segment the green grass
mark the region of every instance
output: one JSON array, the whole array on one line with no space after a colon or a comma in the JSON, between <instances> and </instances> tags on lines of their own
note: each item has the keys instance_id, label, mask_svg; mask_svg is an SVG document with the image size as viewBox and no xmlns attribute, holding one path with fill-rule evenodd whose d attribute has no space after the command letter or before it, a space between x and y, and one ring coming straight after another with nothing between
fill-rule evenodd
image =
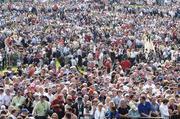
<instances>
[{"instance_id":1,"label":"green grass","mask_svg":"<svg viewBox=\"0 0 180 119\"><path fill-rule=\"evenodd\" d=\"M3 75L6 71L7 73L7 68L4 69L0 71L0 75ZM17 72L17 67L15 66L11 68L13 69L12 70L15 72Z\"/></svg>"},{"instance_id":2,"label":"green grass","mask_svg":"<svg viewBox=\"0 0 180 119\"><path fill-rule=\"evenodd\" d=\"M60 63L61 62L56 59L56 63L55 61L56 65L56 69L59 69L61 67ZM79 72L82 74L84 74L85 73L84 68L80 67L78 67ZM7 68L6 68L2 70L0 70L0 75L4 75L5 72L7 72ZM18 67L14 66L12 68L13 71L17 72L17 68Z\"/></svg>"}]
</instances>

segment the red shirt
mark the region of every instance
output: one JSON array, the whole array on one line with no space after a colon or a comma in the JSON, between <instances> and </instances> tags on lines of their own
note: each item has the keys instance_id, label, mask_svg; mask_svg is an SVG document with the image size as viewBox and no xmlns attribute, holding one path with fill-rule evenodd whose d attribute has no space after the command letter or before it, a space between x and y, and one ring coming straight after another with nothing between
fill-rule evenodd
<instances>
[{"instance_id":1,"label":"red shirt","mask_svg":"<svg viewBox=\"0 0 180 119\"><path fill-rule=\"evenodd\" d=\"M61 103L64 102L58 99L56 99L51 102L51 108L56 112L58 112L62 111L61 107L57 106L54 105L61 104L63 105L61 106L65 105Z\"/></svg>"},{"instance_id":2,"label":"red shirt","mask_svg":"<svg viewBox=\"0 0 180 119\"><path fill-rule=\"evenodd\" d=\"M104 66L107 68L111 68L111 61L107 59L107 60L104 61Z\"/></svg>"},{"instance_id":3,"label":"red shirt","mask_svg":"<svg viewBox=\"0 0 180 119\"><path fill-rule=\"evenodd\" d=\"M90 42L91 40L91 36L87 35L85 35L85 40L86 42Z\"/></svg>"},{"instance_id":4,"label":"red shirt","mask_svg":"<svg viewBox=\"0 0 180 119\"><path fill-rule=\"evenodd\" d=\"M7 45L10 46L13 44L13 39L10 37L8 37L5 42L6 42Z\"/></svg>"},{"instance_id":5,"label":"red shirt","mask_svg":"<svg viewBox=\"0 0 180 119\"><path fill-rule=\"evenodd\" d=\"M120 64L123 70L126 70L130 68L131 66L131 62L129 60L125 60L121 62L120 63Z\"/></svg>"}]
</instances>

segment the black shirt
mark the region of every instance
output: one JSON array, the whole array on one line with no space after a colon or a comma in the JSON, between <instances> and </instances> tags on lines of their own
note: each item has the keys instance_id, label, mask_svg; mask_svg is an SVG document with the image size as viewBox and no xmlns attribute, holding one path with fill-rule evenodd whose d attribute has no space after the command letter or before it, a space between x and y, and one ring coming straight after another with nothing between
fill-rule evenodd
<instances>
[{"instance_id":1,"label":"black shirt","mask_svg":"<svg viewBox=\"0 0 180 119\"><path fill-rule=\"evenodd\" d=\"M123 115L128 114L128 113L130 109L130 107L128 106L125 108L123 108L119 107L118 110L119 114Z\"/></svg>"}]
</instances>

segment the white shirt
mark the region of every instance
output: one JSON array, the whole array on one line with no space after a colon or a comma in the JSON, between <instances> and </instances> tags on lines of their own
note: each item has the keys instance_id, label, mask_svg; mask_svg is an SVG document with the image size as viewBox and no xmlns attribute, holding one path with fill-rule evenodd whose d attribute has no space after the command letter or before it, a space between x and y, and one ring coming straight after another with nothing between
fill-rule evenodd
<instances>
[{"instance_id":1,"label":"white shirt","mask_svg":"<svg viewBox=\"0 0 180 119\"><path fill-rule=\"evenodd\" d=\"M87 57L88 60L92 60L93 58L93 54L91 53L89 53Z\"/></svg>"},{"instance_id":2,"label":"white shirt","mask_svg":"<svg viewBox=\"0 0 180 119\"><path fill-rule=\"evenodd\" d=\"M122 97L116 96L117 97L113 98L113 101L116 105L117 106L119 107L120 106L121 98Z\"/></svg>"},{"instance_id":3,"label":"white shirt","mask_svg":"<svg viewBox=\"0 0 180 119\"><path fill-rule=\"evenodd\" d=\"M47 96L49 100L49 102L52 102L54 99L54 95L52 94L46 93L45 96Z\"/></svg>"},{"instance_id":4,"label":"white shirt","mask_svg":"<svg viewBox=\"0 0 180 119\"><path fill-rule=\"evenodd\" d=\"M34 95L39 95L37 96L45 95L44 91L43 93L37 92L36 91Z\"/></svg>"},{"instance_id":5,"label":"white shirt","mask_svg":"<svg viewBox=\"0 0 180 119\"><path fill-rule=\"evenodd\" d=\"M104 55L102 51L99 56L99 60L103 60Z\"/></svg>"},{"instance_id":6,"label":"white shirt","mask_svg":"<svg viewBox=\"0 0 180 119\"><path fill-rule=\"evenodd\" d=\"M0 108L3 104L4 106L5 99L4 98L4 94L0 94Z\"/></svg>"},{"instance_id":7,"label":"white shirt","mask_svg":"<svg viewBox=\"0 0 180 119\"><path fill-rule=\"evenodd\" d=\"M102 108L101 112L97 109L95 112L95 119L105 119L105 110L106 109Z\"/></svg>"},{"instance_id":8,"label":"white shirt","mask_svg":"<svg viewBox=\"0 0 180 119\"><path fill-rule=\"evenodd\" d=\"M12 96L10 95L5 94L4 97L4 101L5 99L4 104L7 106L9 106L11 102L12 98Z\"/></svg>"},{"instance_id":9,"label":"white shirt","mask_svg":"<svg viewBox=\"0 0 180 119\"><path fill-rule=\"evenodd\" d=\"M65 47L64 46L63 51L64 54L68 54L70 49L68 48L70 47Z\"/></svg>"},{"instance_id":10,"label":"white shirt","mask_svg":"<svg viewBox=\"0 0 180 119\"><path fill-rule=\"evenodd\" d=\"M77 55L83 56L82 55L82 50L80 49L77 50Z\"/></svg>"},{"instance_id":11,"label":"white shirt","mask_svg":"<svg viewBox=\"0 0 180 119\"><path fill-rule=\"evenodd\" d=\"M162 103L159 108L161 115L164 119L168 119L169 115L168 106L163 104L164 103Z\"/></svg>"},{"instance_id":12,"label":"white shirt","mask_svg":"<svg viewBox=\"0 0 180 119\"><path fill-rule=\"evenodd\" d=\"M44 3L48 1L46 0L36 0L34 1Z\"/></svg>"},{"instance_id":13,"label":"white shirt","mask_svg":"<svg viewBox=\"0 0 180 119\"><path fill-rule=\"evenodd\" d=\"M137 54L135 53L137 52L131 52L130 56L131 58L135 58Z\"/></svg>"},{"instance_id":14,"label":"white shirt","mask_svg":"<svg viewBox=\"0 0 180 119\"><path fill-rule=\"evenodd\" d=\"M0 54L0 63L3 59L3 57L1 53Z\"/></svg>"},{"instance_id":15,"label":"white shirt","mask_svg":"<svg viewBox=\"0 0 180 119\"><path fill-rule=\"evenodd\" d=\"M77 61L76 60L72 58L71 61L72 66L76 66L77 65Z\"/></svg>"},{"instance_id":16,"label":"white shirt","mask_svg":"<svg viewBox=\"0 0 180 119\"><path fill-rule=\"evenodd\" d=\"M153 84L145 84L143 87L143 89L144 91L148 89L149 88L155 89L157 87Z\"/></svg>"},{"instance_id":17,"label":"white shirt","mask_svg":"<svg viewBox=\"0 0 180 119\"><path fill-rule=\"evenodd\" d=\"M40 74L41 70L41 67L36 67L35 75L36 74Z\"/></svg>"},{"instance_id":18,"label":"white shirt","mask_svg":"<svg viewBox=\"0 0 180 119\"><path fill-rule=\"evenodd\" d=\"M52 51L54 54L57 50L56 47L52 47Z\"/></svg>"},{"instance_id":19,"label":"white shirt","mask_svg":"<svg viewBox=\"0 0 180 119\"><path fill-rule=\"evenodd\" d=\"M171 0L164 0L165 5L166 4L170 4L171 2Z\"/></svg>"},{"instance_id":20,"label":"white shirt","mask_svg":"<svg viewBox=\"0 0 180 119\"><path fill-rule=\"evenodd\" d=\"M40 100L34 100L33 103L32 107L35 107L36 105L39 101Z\"/></svg>"}]
</instances>

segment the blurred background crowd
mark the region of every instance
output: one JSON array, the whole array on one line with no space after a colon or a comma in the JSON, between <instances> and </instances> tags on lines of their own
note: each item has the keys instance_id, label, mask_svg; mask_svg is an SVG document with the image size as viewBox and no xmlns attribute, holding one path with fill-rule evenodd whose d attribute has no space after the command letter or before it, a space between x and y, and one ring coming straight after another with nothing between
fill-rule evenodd
<instances>
[{"instance_id":1,"label":"blurred background crowd","mask_svg":"<svg viewBox=\"0 0 180 119\"><path fill-rule=\"evenodd\" d=\"M180 119L180 15L180 1L176 0L57 0L51 1L47 0L21 1L16 2L1 0L0 9L0 112L0 119L100 119L125 119L150 118L176 119Z\"/></svg>"}]
</instances>

